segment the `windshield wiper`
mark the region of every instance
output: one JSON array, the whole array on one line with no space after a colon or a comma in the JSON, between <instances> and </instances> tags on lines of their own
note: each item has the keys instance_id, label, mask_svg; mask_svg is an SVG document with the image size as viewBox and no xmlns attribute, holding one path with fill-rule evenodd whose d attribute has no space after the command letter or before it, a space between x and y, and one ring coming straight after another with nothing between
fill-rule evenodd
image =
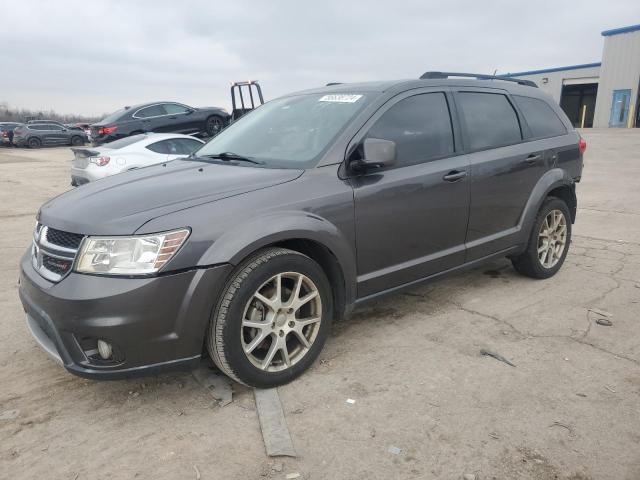
<instances>
[{"instance_id":1,"label":"windshield wiper","mask_svg":"<svg viewBox=\"0 0 640 480\"><path fill-rule=\"evenodd\" d=\"M260 165L264 165L264 162L252 159L251 158L236 154L232 152L221 152L223 153L214 154L198 155L195 157L202 157L206 158L217 159L225 161L240 161L247 162Z\"/></svg>"}]
</instances>

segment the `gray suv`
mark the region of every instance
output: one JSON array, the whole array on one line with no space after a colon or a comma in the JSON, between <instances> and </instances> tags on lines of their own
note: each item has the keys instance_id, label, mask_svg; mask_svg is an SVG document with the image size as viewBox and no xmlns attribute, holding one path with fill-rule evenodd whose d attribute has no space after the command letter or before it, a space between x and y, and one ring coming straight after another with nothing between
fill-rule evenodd
<instances>
[{"instance_id":1,"label":"gray suv","mask_svg":"<svg viewBox=\"0 0 640 480\"><path fill-rule=\"evenodd\" d=\"M81 130L67 128L63 125L56 122L49 122L45 123L37 122L33 122L25 125L20 125L13 130L13 144L17 146L23 146L31 148L39 148L43 146L58 146L62 145L83 146L88 140L87 135Z\"/></svg>"},{"instance_id":2,"label":"gray suv","mask_svg":"<svg viewBox=\"0 0 640 480\"><path fill-rule=\"evenodd\" d=\"M431 71L418 80L334 85L284 96L255 109L208 142L192 156L110 177L68 192L46 203L39 211L32 244L21 260L20 294L29 327L40 344L72 373L96 379L118 378L179 368L193 368L207 353L224 373L244 384L261 388L279 385L298 377L318 357L333 322L367 301L501 257L508 257L520 273L541 280L558 272L568 252L576 208L575 185L580 179L586 145L556 103L528 82L483 76L471 80Z\"/></svg>"}]
</instances>

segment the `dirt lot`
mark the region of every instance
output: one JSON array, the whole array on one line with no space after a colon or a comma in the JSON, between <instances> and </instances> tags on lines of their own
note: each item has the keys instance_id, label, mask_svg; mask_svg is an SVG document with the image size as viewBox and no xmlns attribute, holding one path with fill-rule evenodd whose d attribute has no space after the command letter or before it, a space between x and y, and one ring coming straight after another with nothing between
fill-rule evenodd
<instances>
[{"instance_id":1,"label":"dirt lot","mask_svg":"<svg viewBox=\"0 0 640 480\"><path fill-rule=\"evenodd\" d=\"M0 287L0 477L15 479L195 479L199 470L202 480L280 478L294 472L307 479L460 479L465 474L476 474L478 479L640 479L640 131L593 130L584 133L589 144L583 180L579 187L579 210L572 248L560 274L544 282L517 276L506 259L380 302L336 325L319 362L299 380L279 389L292 438L299 458L272 460L265 456L252 391L236 385L233 404L219 408L189 373L99 384L72 376L43 353L28 334L17 294L18 260L30 241L36 210L45 200L68 189L70 153L66 148L36 150L0 149L0 217L3 227ZM597 325L590 307L611 313L612 327ZM485 347L513 361L515 368L479 353Z\"/></svg>"}]
</instances>

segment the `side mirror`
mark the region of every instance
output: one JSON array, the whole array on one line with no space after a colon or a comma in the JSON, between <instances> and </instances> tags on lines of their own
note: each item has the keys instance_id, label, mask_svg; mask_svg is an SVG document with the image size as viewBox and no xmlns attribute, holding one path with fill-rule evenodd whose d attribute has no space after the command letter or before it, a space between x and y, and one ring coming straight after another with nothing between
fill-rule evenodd
<instances>
[{"instance_id":1,"label":"side mirror","mask_svg":"<svg viewBox=\"0 0 640 480\"><path fill-rule=\"evenodd\" d=\"M365 170L371 168L380 168L392 166L396 163L396 143L389 140L374 138L366 138L363 143L363 159L355 161L353 165L358 170Z\"/></svg>"},{"instance_id":2,"label":"side mirror","mask_svg":"<svg viewBox=\"0 0 640 480\"><path fill-rule=\"evenodd\" d=\"M185 114L188 115L195 113L193 112L195 111L191 109L187 109L189 110L186 110Z\"/></svg>"}]
</instances>

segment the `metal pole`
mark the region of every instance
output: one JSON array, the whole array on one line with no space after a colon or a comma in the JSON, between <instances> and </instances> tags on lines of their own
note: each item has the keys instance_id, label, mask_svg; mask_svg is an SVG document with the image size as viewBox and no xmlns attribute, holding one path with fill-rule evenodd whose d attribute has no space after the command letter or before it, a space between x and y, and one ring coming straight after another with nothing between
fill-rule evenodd
<instances>
[{"instance_id":1,"label":"metal pole","mask_svg":"<svg viewBox=\"0 0 640 480\"><path fill-rule=\"evenodd\" d=\"M583 105L581 119L581 128L584 128L586 113L586 112L587 104Z\"/></svg>"},{"instance_id":2,"label":"metal pole","mask_svg":"<svg viewBox=\"0 0 640 480\"><path fill-rule=\"evenodd\" d=\"M630 108L628 113L628 117L627 128L632 128L633 126L633 122L634 118L633 113L634 115L634 105L632 104L631 103Z\"/></svg>"}]
</instances>

